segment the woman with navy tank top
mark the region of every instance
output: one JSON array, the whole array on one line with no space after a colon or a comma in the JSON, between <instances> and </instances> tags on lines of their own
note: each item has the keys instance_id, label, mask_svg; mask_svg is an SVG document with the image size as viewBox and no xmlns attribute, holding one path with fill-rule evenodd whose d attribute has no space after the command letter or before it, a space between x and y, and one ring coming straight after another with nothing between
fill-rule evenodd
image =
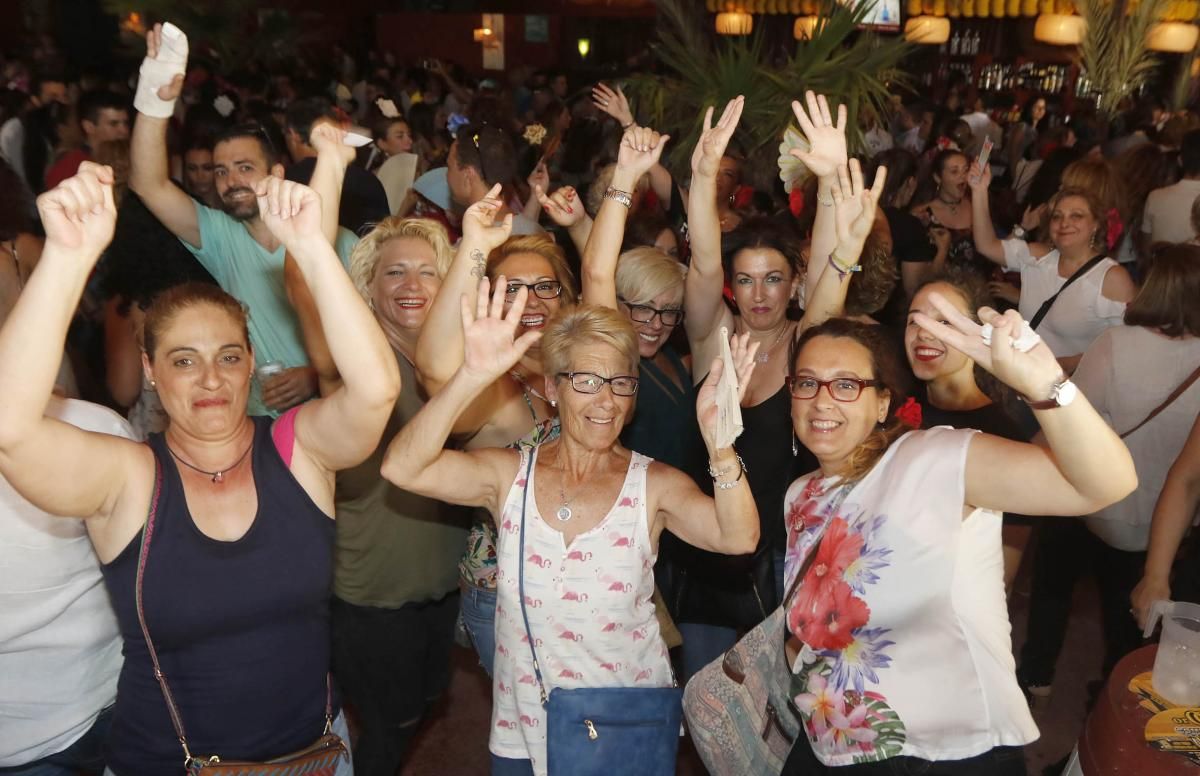
<instances>
[{"instance_id":1,"label":"woman with navy tank top","mask_svg":"<svg viewBox=\"0 0 1200 776\"><path fill-rule=\"evenodd\" d=\"M70 319L92 268L113 234L112 170L85 162L79 173L37 201L47 235L44 256L0 336L0 471L25 498L54 515L89 515L84 522L100 560L123 636L125 657L106 755L110 772L119 776L183 773L184 758L139 620L142 614L193 755L233 760L265 761L311 745L324 733L328 716L339 716L336 695L329 702L329 604L332 580L334 471L356 465L375 448L399 390L399 374L385 338L321 231L321 200L305 186L268 176L255 186L263 223L295 259L328 326L325 335L345 384L338 392L294 409L275 421L245 415L254 364L241 303L212 286L184 285L162 293L146 315L144 369L171 420L167 430L143 444L79 430L43 417ZM140 546L148 542L141 582L141 607L135 602ZM347 739L341 718L332 727ZM347 759L336 773L352 772Z\"/></svg>"}]
</instances>

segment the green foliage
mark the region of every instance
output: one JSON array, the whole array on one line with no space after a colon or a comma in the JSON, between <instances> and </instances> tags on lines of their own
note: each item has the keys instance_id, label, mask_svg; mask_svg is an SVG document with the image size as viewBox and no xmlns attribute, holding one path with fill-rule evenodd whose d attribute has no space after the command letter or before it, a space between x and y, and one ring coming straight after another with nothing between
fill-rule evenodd
<instances>
[{"instance_id":1,"label":"green foliage","mask_svg":"<svg viewBox=\"0 0 1200 776\"><path fill-rule=\"evenodd\" d=\"M906 82L898 66L912 46L901 39L883 39L873 33L855 30L869 8L864 4L854 11L831 3L825 8L813 40L796 42L795 52L782 61L768 62L761 29L749 36L712 38L704 28L703 5L685 0L656 0L659 13L658 41L652 47L665 73L633 77L627 90L642 121L673 136L667 166L678 173L684 171L702 128L705 108L713 105L718 116L727 101L740 94L747 100L735 140L748 155L778 141L788 124L794 122L790 105L809 89L828 95L832 103L843 102L849 107L851 149L861 148L862 135L855 118L864 104L882 109L887 100L889 87Z\"/></svg>"},{"instance_id":2,"label":"green foliage","mask_svg":"<svg viewBox=\"0 0 1200 776\"><path fill-rule=\"evenodd\" d=\"M1112 0L1077 0L1077 7L1087 26L1079 51L1081 61L1099 94L1098 110L1110 119L1118 115L1120 102L1143 84L1157 64L1157 58L1146 48L1146 37L1153 25L1165 14L1171 0L1142 0L1134 5Z\"/></svg>"}]
</instances>

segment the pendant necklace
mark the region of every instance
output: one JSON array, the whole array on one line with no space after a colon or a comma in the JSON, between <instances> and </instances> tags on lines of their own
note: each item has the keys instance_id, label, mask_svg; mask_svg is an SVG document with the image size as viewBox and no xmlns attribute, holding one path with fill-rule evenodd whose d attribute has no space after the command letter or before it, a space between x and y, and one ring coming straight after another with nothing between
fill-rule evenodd
<instances>
[{"instance_id":1,"label":"pendant necklace","mask_svg":"<svg viewBox=\"0 0 1200 776\"><path fill-rule=\"evenodd\" d=\"M570 502L574 499L573 495L571 499L567 498L563 484L565 481L565 472L564 470L563 479L559 486L560 494L560 506L556 511L556 517L561 522L569 521L573 516L573 511L570 506Z\"/></svg>"},{"instance_id":2,"label":"pendant necklace","mask_svg":"<svg viewBox=\"0 0 1200 776\"><path fill-rule=\"evenodd\" d=\"M219 470L213 471L204 470L190 463L177 454L164 440L168 450L175 459L187 467L195 471L211 477L211 481L215 484L219 484L223 483L225 475L237 467L247 456L253 446L253 440L243 453L229 466Z\"/></svg>"},{"instance_id":3,"label":"pendant necklace","mask_svg":"<svg viewBox=\"0 0 1200 776\"><path fill-rule=\"evenodd\" d=\"M777 347L791 327L785 324L773 343L764 351L760 350L755 357L756 362L760 364L764 364L768 363L775 348Z\"/></svg>"}]
</instances>

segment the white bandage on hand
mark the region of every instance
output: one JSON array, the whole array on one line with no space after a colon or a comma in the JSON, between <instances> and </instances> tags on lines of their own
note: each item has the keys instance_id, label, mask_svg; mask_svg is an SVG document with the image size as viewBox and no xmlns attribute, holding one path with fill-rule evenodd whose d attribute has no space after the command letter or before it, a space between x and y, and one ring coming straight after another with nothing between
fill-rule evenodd
<instances>
[{"instance_id":1,"label":"white bandage on hand","mask_svg":"<svg viewBox=\"0 0 1200 776\"><path fill-rule=\"evenodd\" d=\"M163 24L159 50L154 58L147 56L142 62L134 103L135 109L140 113L157 118L168 118L173 115L175 100L163 100L158 95L158 90L162 87L170 84L175 76L185 73L188 59L188 42L186 34L177 27L168 22Z\"/></svg>"},{"instance_id":2,"label":"white bandage on hand","mask_svg":"<svg viewBox=\"0 0 1200 776\"><path fill-rule=\"evenodd\" d=\"M1040 336L1032 329L1027 321L1023 321L1020 336L1012 342L1012 347L1017 351L1022 353L1027 352L1037 345L1041 340ZM981 328L980 335L984 344L990 346L994 327L990 324L984 324Z\"/></svg>"}]
</instances>

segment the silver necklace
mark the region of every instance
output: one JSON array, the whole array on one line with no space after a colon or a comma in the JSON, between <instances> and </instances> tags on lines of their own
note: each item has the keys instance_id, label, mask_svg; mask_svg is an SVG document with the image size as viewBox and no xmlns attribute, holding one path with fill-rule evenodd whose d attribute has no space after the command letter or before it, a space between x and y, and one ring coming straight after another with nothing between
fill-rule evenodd
<instances>
[{"instance_id":1,"label":"silver necklace","mask_svg":"<svg viewBox=\"0 0 1200 776\"><path fill-rule=\"evenodd\" d=\"M768 363L774 350L791 327L786 323L774 341L767 349L756 354L755 359L757 363L762 364Z\"/></svg>"},{"instance_id":2,"label":"silver necklace","mask_svg":"<svg viewBox=\"0 0 1200 776\"><path fill-rule=\"evenodd\" d=\"M557 519L561 522L569 521L573 516L573 512L570 506L570 502L575 498L567 499L562 482L560 482L560 505L555 514ZM563 479L565 483L565 472Z\"/></svg>"}]
</instances>

